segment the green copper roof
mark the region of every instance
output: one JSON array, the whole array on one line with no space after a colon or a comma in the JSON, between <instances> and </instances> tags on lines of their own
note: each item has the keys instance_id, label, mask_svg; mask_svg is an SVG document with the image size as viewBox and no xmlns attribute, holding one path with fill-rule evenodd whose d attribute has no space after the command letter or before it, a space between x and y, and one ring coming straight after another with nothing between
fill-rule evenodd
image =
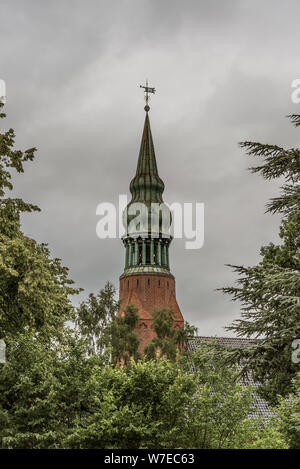
<instances>
[{"instance_id":1,"label":"green copper roof","mask_svg":"<svg viewBox=\"0 0 300 469\"><path fill-rule=\"evenodd\" d=\"M158 174L156 160L149 119L148 112L146 112L144 127L141 143L136 174L130 184L130 191L132 195L131 203L136 202L143 202L149 204L152 202L157 203L163 202L162 195L164 188L164 184Z\"/></svg>"},{"instance_id":2,"label":"green copper roof","mask_svg":"<svg viewBox=\"0 0 300 469\"><path fill-rule=\"evenodd\" d=\"M124 275L149 274L160 274L170 276L169 265L169 245L172 238L170 234L171 213L167 205L163 203L162 195L164 190L164 184L158 174L155 154L150 125L148 112L150 108L147 104L145 107L146 114L136 173L130 184L130 190L133 197L125 209L123 215L123 222L126 230L126 234L122 239L126 249L125 260L125 268Z\"/></svg>"}]
</instances>

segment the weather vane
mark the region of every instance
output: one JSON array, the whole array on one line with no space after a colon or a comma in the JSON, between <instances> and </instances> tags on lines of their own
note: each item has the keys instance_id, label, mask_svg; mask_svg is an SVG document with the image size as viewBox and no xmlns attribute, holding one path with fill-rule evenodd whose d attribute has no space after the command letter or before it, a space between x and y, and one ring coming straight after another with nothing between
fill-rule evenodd
<instances>
[{"instance_id":1,"label":"weather vane","mask_svg":"<svg viewBox=\"0 0 300 469\"><path fill-rule=\"evenodd\" d=\"M145 98L146 104L145 108L144 108L147 113L150 109L148 102L150 98L149 93L153 93L154 94L156 90L155 89L154 87L149 87L148 84L148 80L146 80L146 86L140 85L140 88L143 88L145 93Z\"/></svg>"}]
</instances>

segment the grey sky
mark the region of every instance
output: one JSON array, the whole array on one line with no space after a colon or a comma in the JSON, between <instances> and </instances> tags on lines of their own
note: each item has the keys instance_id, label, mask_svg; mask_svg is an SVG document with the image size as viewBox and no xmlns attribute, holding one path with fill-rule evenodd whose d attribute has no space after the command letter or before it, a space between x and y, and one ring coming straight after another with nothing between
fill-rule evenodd
<instances>
[{"instance_id":1,"label":"grey sky","mask_svg":"<svg viewBox=\"0 0 300 469\"><path fill-rule=\"evenodd\" d=\"M144 118L142 91L137 86L147 78L158 91L151 102L150 117L159 172L166 185L164 199L168 202L205 202L205 246L197 251L185 250L183 241L174 240L170 251L172 271L176 277L178 302L186 320L197 325L201 335L227 334L222 328L239 315L239 307L213 289L232 283L234 278L225 263L252 264L258 262L260 246L270 241L277 242L278 218L264 214L264 206L269 197L276 195L279 184L264 182L261 178L246 171L250 163L236 143L245 139L291 146L298 145L299 134L283 116L299 112L299 106L291 102L291 81L299 77L299 27L300 5L298 1L259 0L192 1L156 0L95 1L55 0L50 1L1 1L0 30L0 77L7 82L7 119L0 124L16 129L18 147L38 147L35 163L27 163L24 175L15 177L15 194L40 206L43 213L23 217L23 228L26 234L49 244L53 255L61 257L70 270L70 276L86 291L80 298L103 287L107 279L117 285L124 266L124 251L120 240L99 240L96 236L96 205L104 201L116 202L119 194L128 193L129 183L135 172Z\"/></svg>"}]
</instances>

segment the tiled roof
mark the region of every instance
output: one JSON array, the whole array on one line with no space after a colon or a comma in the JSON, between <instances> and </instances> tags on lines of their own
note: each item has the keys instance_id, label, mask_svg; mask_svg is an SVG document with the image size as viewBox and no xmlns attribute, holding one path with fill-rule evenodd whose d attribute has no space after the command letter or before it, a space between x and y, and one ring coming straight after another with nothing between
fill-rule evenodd
<instances>
[{"instance_id":1,"label":"tiled roof","mask_svg":"<svg viewBox=\"0 0 300 469\"><path fill-rule=\"evenodd\" d=\"M247 347L258 342L253 339L242 338L228 337L213 337L197 336L190 339L188 344L188 348L190 352L196 351L199 347L201 343L206 342L210 342L215 340L217 344L227 347L240 348ZM246 386L250 386L255 389L253 393L254 405L254 410L251 415L254 416L260 416L265 418L269 418L273 415L271 410L265 400L259 396L255 390L258 386L260 384L254 381L251 373L248 373L247 377L243 378L242 384Z\"/></svg>"},{"instance_id":2,"label":"tiled roof","mask_svg":"<svg viewBox=\"0 0 300 469\"><path fill-rule=\"evenodd\" d=\"M255 344L256 341L253 339L242 338L230 337L217 337L209 336L211 337L205 336L197 336L189 340L189 346L191 350L196 350L201 342L210 342L214 339L218 345L221 345L236 348L240 348L249 347L251 344Z\"/></svg>"}]
</instances>

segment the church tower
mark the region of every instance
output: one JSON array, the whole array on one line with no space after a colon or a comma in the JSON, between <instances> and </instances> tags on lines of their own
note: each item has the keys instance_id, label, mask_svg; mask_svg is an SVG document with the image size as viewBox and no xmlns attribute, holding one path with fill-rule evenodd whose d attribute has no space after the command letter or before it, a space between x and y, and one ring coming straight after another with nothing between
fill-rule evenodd
<instances>
[{"instance_id":1,"label":"church tower","mask_svg":"<svg viewBox=\"0 0 300 469\"><path fill-rule=\"evenodd\" d=\"M130 184L131 200L125 209L123 219L126 232L122 239L125 249L125 269L120 278L120 289L121 311L129 304L135 305L138 309L139 320L136 331L141 340L140 347L141 352L147 344L155 335L152 325L152 313L154 309L172 308L175 320L174 327L179 327L183 325L183 318L176 300L175 285L175 279L170 271L169 248L172 239L170 232L171 214L168 208L163 202L162 196L164 189L164 184L158 174L157 166L149 119L149 92L155 93L155 89L148 87L148 82L144 88L146 103L145 109L146 113L136 173Z\"/></svg>"}]
</instances>

